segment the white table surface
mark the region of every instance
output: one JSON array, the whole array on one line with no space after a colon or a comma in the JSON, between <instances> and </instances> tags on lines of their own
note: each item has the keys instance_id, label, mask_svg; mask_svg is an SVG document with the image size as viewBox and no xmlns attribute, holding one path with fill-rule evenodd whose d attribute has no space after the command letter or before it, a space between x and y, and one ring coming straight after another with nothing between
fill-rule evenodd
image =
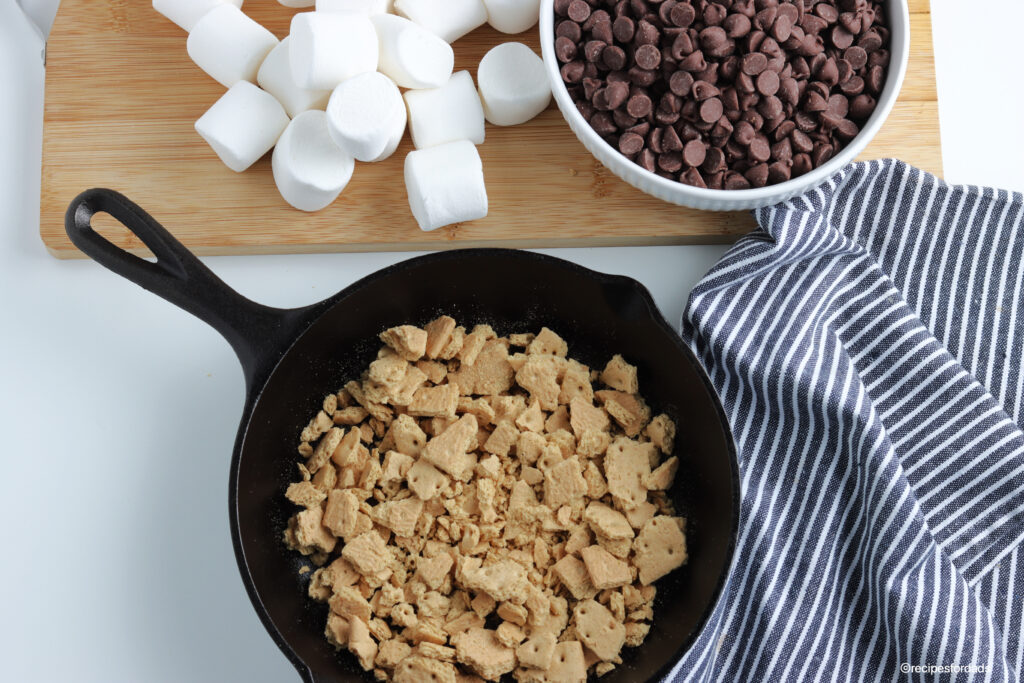
<instances>
[{"instance_id":1,"label":"white table surface","mask_svg":"<svg viewBox=\"0 0 1024 683\"><path fill-rule=\"evenodd\" d=\"M28 20L15 0L0 0L0 432L4 437L0 475L0 681L296 681L297 675L263 630L244 592L232 555L227 516L228 463L243 398L242 374L228 345L208 326L88 261L64 262L49 257L38 236L40 157L44 73L40 52L59 0L22 0ZM988 0L985 12L965 12L963 0L932 0L946 178L951 181L1024 190L1024 92L1019 87L1019 28L1024 22L1024 5L1017 0ZM380 267L409 257L409 253L215 258L205 260L218 275L247 296L271 305L296 306L318 301ZM668 320L678 323L690 288L724 251L724 247L662 247L658 248L550 250L554 254L600 270L631 275L648 286Z\"/></svg>"}]
</instances>

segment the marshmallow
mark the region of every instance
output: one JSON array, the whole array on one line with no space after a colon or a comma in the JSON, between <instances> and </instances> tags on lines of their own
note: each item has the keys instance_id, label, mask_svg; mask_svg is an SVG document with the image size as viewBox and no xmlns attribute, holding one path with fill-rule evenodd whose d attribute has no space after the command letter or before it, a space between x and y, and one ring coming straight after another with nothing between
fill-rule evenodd
<instances>
[{"instance_id":1,"label":"marshmallow","mask_svg":"<svg viewBox=\"0 0 1024 683\"><path fill-rule=\"evenodd\" d=\"M279 41L271 32L247 16L233 4L222 4L213 8L196 23L187 40L187 52L194 62L209 75L228 88L243 80L255 81L260 67L266 57Z\"/></svg>"},{"instance_id":2,"label":"marshmallow","mask_svg":"<svg viewBox=\"0 0 1024 683\"><path fill-rule=\"evenodd\" d=\"M460 140L468 140L475 144L483 144L485 137L485 122L483 108L472 78L468 71L461 71L454 74L444 86L435 89L406 91L405 95L413 143L418 150Z\"/></svg>"},{"instance_id":3,"label":"marshmallow","mask_svg":"<svg viewBox=\"0 0 1024 683\"><path fill-rule=\"evenodd\" d=\"M312 90L301 88L293 80L290 64L290 37L286 37L267 57L260 68L257 77L258 85L276 97L284 107L289 116L293 118L302 112L312 109L325 109L331 94L331 90Z\"/></svg>"},{"instance_id":4,"label":"marshmallow","mask_svg":"<svg viewBox=\"0 0 1024 683\"><path fill-rule=\"evenodd\" d=\"M428 29L446 41L451 43L487 22L487 11L482 0L395 0L395 9L398 13Z\"/></svg>"},{"instance_id":5,"label":"marshmallow","mask_svg":"<svg viewBox=\"0 0 1024 683\"><path fill-rule=\"evenodd\" d=\"M388 13L393 10L394 0L315 0L316 4L316 11L325 12L350 12L361 13L369 16Z\"/></svg>"},{"instance_id":6,"label":"marshmallow","mask_svg":"<svg viewBox=\"0 0 1024 683\"><path fill-rule=\"evenodd\" d=\"M379 70L401 87L417 89L436 88L445 84L451 76L454 64L454 53L452 47L438 36L406 18L388 14L380 14L370 18L377 32L380 47Z\"/></svg>"},{"instance_id":7,"label":"marshmallow","mask_svg":"<svg viewBox=\"0 0 1024 683\"><path fill-rule=\"evenodd\" d=\"M422 231L429 231L454 223L474 220L485 217L488 212L488 201L480 156L475 146L468 141L462 140L424 150L410 152L406 157L404 172L410 206Z\"/></svg>"},{"instance_id":8,"label":"marshmallow","mask_svg":"<svg viewBox=\"0 0 1024 683\"><path fill-rule=\"evenodd\" d=\"M329 134L326 114L318 110L310 110L299 115L290 123L278 142L272 157L272 168L275 181L282 196L289 204L300 210L310 212L321 210L333 202L347 185L352 176L355 164L351 155L334 144Z\"/></svg>"},{"instance_id":9,"label":"marshmallow","mask_svg":"<svg viewBox=\"0 0 1024 683\"><path fill-rule=\"evenodd\" d=\"M327 109L328 128L335 143L350 153L359 161L369 162L382 159L382 155L396 139L400 139L406 127L407 115L402 96L397 86L386 76L377 72L370 72L348 79L337 87L331 96Z\"/></svg>"},{"instance_id":10,"label":"marshmallow","mask_svg":"<svg viewBox=\"0 0 1024 683\"><path fill-rule=\"evenodd\" d=\"M218 5L228 2L236 7L241 7L243 0L153 0L152 5L154 9L186 31L191 31L195 25L205 14Z\"/></svg>"},{"instance_id":11,"label":"marshmallow","mask_svg":"<svg viewBox=\"0 0 1024 683\"><path fill-rule=\"evenodd\" d=\"M378 63L379 45L374 27L367 16L361 14L308 12L294 15L291 25L290 62L294 81L302 88L318 90L332 90L343 81L361 73L376 71Z\"/></svg>"},{"instance_id":12,"label":"marshmallow","mask_svg":"<svg viewBox=\"0 0 1024 683\"><path fill-rule=\"evenodd\" d=\"M538 23L540 11L540 0L483 0L488 14L488 23L494 28L502 33L513 34L524 32Z\"/></svg>"},{"instance_id":13,"label":"marshmallow","mask_svg":"<svg viewBox=\"0 0 1024 683\"><path fill-rule=\"evenodd\" d=\"M519 125L535 117L547 108L552 95L543 60L527 46L521 43L511 42L499 45L491 49L480 62L477 75L480 96L487 121L500 126Z\"/></svg>"},{"instance_id":14,"label":"marshmallow","mask_svg":"<svg viewBox=\"0 0 1024 683\"><path fill-rule=\"evenodd\" d=\"M247 81L239 81L226 92L195 124L195 128L228 167L237 172L243 172L273 147L290 122L283 107L273 96Z\"/></svg>"}]
</instances>

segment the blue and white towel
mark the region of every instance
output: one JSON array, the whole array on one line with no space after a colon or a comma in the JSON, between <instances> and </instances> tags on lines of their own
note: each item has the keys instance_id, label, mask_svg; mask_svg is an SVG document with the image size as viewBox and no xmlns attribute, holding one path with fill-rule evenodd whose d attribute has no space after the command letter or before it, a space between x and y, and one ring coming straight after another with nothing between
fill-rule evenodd
<instances>
[{"instance_id":1,"label":"blue and white towel","mask_svg":"<svg viewBox=\"0 0 1024 683\"><path fill-rule=\"evenodd\" d=\"M760 230L741 240L693 291L682 331L706 366L730 416L740 456L743 513L733 572L706 630L672 675L672 681L1019 681L1024 666L1024 434L1020 428L1024 404L1024 196L978 187L952 186L898 161L881 161L851 166L808 195L757 213Z\"/></svg>"}]
</instances>

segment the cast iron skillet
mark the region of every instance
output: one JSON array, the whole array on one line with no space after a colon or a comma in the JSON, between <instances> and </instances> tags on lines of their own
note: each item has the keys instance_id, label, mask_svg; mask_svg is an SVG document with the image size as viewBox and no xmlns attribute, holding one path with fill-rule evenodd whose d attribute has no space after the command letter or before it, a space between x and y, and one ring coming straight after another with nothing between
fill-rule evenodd
<instances>
[{"instance_id":1,"label":"cast iron skillet","mask_svg":"<svg viewBox=\"0 0 1024 683\"><path fill-rule=\"evenodd\" d=\"M115 191L89 190L74 200L67 213L66 230L73 243L97 262L208 322L228 340L240 358L248 392L232 458L229 497L232 538L239 569L254 607L272 638L307 682L374 680L358 668L350 654L335 652L323 636L327 608L306 598L307 575L297 573L305 561L283 547L282 532L293 508L283 497L284 488L296 477L297 435L319 407L322 397L358 375L376 355L379 331L402 323L424 324L444 312L465 324L491 323L499 334L550 327L567 339L572 357L599 368L616 352L638 365L641 391L654 410L668 412L680 424L676 447L684 462L671 496L689 520L689 565L659 582L653 627L642 648L624 650L624 664L601 681L621 683L660 679L689 647L718 598L731 563L740 512L736 454L723 410L699 363L658 312L648 292L633 279L597 273L559 259L522 251L491 249L453 251L414 258L366 277L327 300L302 309L280 310L253 303L229 288L144 211ZM108 212L139 237L158 258L154 263L122 251L92 229L90 221L96 212Z\"/></svg>"}]
</instances>

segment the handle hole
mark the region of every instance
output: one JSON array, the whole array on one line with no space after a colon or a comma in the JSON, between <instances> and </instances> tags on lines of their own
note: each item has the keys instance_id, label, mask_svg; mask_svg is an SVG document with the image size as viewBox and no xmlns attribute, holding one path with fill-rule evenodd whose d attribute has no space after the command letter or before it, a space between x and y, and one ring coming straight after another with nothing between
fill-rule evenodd
<instances>
[{"instance_id":1,"label":"handle hole","mask_svg":"<svg viewBox=\"0 0 1024 683\"><path fill-rule=\"evenodd\" d=\"M94 214L91 224L94 230L116 246L152 263L156 263L157 259L139 237L133 233L109 213L101 211Z\"/></svg>"}]
</instances>

